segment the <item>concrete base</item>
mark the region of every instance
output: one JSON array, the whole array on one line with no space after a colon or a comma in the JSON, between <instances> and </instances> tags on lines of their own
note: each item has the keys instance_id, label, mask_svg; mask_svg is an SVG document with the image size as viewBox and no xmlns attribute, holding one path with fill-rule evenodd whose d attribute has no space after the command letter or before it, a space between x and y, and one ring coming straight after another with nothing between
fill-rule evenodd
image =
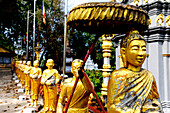
<instances>
[{"instance_id":1,"label":"concrete base","mask_svg":"<svg viewBox=\"0 0 170 113\"><path fill-rule=\"evenodd\" d=\"M26 96L25 95L21 95L20 97L19 95L19 100L21 101L25 101L26 100Z\"/></svg>"},{"instance_id":2,"label":"concrete base","mask_svg":"<svg viewBox=\"0 0 170 113\"><path fill-rule=\"evenodd\" d=\"M35 108L31 107L27 107L29 108L25 108L23 111L23 113L35 113Z\"/></svg>"},{"instance_id":3,"label":"concrete base","mask_svg":"<svg viewBox=\"0 0 170 113\"><path fill-rule=\"evenodd\" d=\"M19 83L18 82L17 87L21 88L23 86L21 85L23 84Z\"/></svg>"},{"instance_id":4,"label":"concrete base","mask_svg":"<svg viewBox=\"0 0 170 113\"><path fill-rule=\"evenodd\" d=\"M15 89L15 93L24 93L26 91L22 88L18 89Z\"/></svg>"}]
</instances>

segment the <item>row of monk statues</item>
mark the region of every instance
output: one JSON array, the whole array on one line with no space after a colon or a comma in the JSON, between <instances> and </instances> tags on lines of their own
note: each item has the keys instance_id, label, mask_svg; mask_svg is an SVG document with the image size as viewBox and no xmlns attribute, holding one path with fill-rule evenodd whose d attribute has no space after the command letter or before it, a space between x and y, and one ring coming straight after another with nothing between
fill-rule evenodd
<instances>
[{"instance_id":1,"label":"row of monk statues","mask_svg":"<svg viewBox=\"0 0 170 113\"><path fill-rule=\"evenodd\" d=\"M157 88L155 79L151 72L147 70L142 68L142 64L143 64L147 55L146 50L146 42L143 37L139 33L136 29L128 33L121 41L121 47L120 51L122 60L125 67L113 71L110 77L108 82L107 95L107 112L110 113L161 113L163 112L159 95ZM57 90L57 88L62 78L58 71L55 69L53 69L54 63L53 59L48 59L46 63L47 69L42 72L41 68L39 68L39 61L37 60L33 62L33 67L31 66L31 62L29 61L21 63L22 62L18 63L14 66L16 67L15 72L20 80L23 87L25 87L25 94L27 95L31 94L32 106L37 106L38 92L40 84L43 85L44 95L44 113L63 113L65 108L65 100L69 98L72 92L73 87L77 77L78 78L78 82L70 103L68 109L67 113L89 113L88 106L88 102L89 98L92 93L92 89L90 89L89 84L83 74L79 74L80 69L83 61L79 59L75 59L72 63L72 68L71 70L73 74L73 78L68 82L64 82L64 84L60 86L61 90L60 94Z\"/></svg>"}]
</instances>

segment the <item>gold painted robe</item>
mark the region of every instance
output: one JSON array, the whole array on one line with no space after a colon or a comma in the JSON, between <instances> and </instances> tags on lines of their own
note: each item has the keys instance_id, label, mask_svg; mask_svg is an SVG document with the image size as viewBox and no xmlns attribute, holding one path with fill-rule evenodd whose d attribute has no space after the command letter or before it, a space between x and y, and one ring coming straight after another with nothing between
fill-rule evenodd
<instances>
[{"instance_id":1,"label":"gold painted robe","mask_svg":"<svg viewBox=\"0 0 170 113\"><path fill-rule=\"evenodd\" d=\"M41 68L37 68L33 67L30 72L31 82L31 99L36 100L38 100L38 95L40 82L42 74L42 72Z\"/></svg>"},{"instance_id":2,"label":"gold painted robe","mask_svg":"<svg viewBox=\"0 0 170 113\"><path fill-rule=\"evenodd\" d=\"M56 111L57 103L57 87L59 80L60 82L61 77L57 70L55 69L50 69L52 70L47 69L43 71L43 74L41 80L41 84L43 84L44 90L44 111L52 111L52 112ZM46 85L47 81L48 82L54 83L51 85Z\"/></svg>"},{"instance_id":3,"label":"gold painted robe","mask_svg":"<svg viewBox=\"0 0 170 113\"><path fill-rule=\"evenodd\" d=\"M117 70L116 70L113 72L109 80L108 87L108 93L107 100L108 108L107 106L108 113L153 113L151 112L157 113L161 113L162 111L161 103L160 100L157 88L155 79L151 73L152 72L146 71L148 70L143 69L139 72L134 72L124 68L121 69Z\"/></svg>"},{"instance_id":4,"label":"gold painted robe","mask_svg":"<svg viewBox=\"0 0 170 113\"><path fill-rule=\"evenodd\" d=\"M88 101L91 91L92 90L86 90L82 82L81 81L80 79L77 84L76 88L71 100L67 113L89 113L88 108ZM58 102L57 111L57 113L59 113L63 112L64 108L63 110L63 105L62 105L66 98L67 98L67 100L69 99L75 82L74 80L68 83L65 83L61 90Z\"/></svg>"},{"instance_id":5,"label":"gold painted robe","mask_svg":"<svg viewBox=\"0 0 170 113\"><path fill-rule=\"evenodd\" d=\"M26 65L23 64L22 63L20 68L21 70L20 77L22 86L23 85L25 84L25 73L24 73Z\"/></svg>"},{"instance_id":6,"label":"gold painted robe","mask_svg":"<svg viewBox=\"0 0 170 113\"><path fill-rule=\"evenodd\" d=\"M32 68L31 66L25 66L25 71L24 69L25 77L25 90L29 91L31 88L31 83L30 72Z\"/></svg>"}]
</instances>

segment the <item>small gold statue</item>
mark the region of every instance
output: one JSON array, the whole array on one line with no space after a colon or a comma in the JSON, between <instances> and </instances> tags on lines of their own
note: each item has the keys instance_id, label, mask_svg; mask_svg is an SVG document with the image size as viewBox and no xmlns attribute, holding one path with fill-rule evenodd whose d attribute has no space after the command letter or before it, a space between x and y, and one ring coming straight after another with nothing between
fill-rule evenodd
<instances>
[{"instance_id":1,"label":"small gold statue","mask_svg":"<svg viewBox=\"0 0 170 113\"><path fill-rule=\"evenodd\" d=\"M90 91L92 91L89 86L89 85L84 77L80 77L79 81L78 82L72 98L69 106L68 109L67 113L88 113L88 103L89 97L92 92ZM76 59L72 62L72 69L71 69L74 76L73 75L72 81L64 84L61 90L58 102L57 109L57 113L63 113L63 103L67 97L68 100L70 96L71 95L74 84L77 76L78 78L79 76L78 71L82 63L82 60Z\"/></svg>"},{"instance_id":2,"label":"small gold statue","mask_svg":"<svg viewBox=\"0 0 170 113\"><path fill-rule=\"evenodd\" d=\"M26 61L23 61L20 68L22 69L20 69L21 71L20 78L22 86L23 87L25 83L25 76L24 72L26 64Z\"/></svg>"},{"instance_id":3,"label":"small gold statue","mask_svg":"<svg viewBox=\"0 0 170 113\"><path fill-rule=\"evenodd\" d=\"M154 77L151 72L142 68L141 68L144 61L147 55L146 52L146 42L143 38L139 33L139 32L135 30L130 32L127 36L127 37L123 38L121 42L121 49L120 51L124 66L124 67L117 70L113 71L109 80L108 86L107 107L108 113L149 113L151 112L158 113L162 112L162 109L160 100L156 84L156 81Z\"/></svg>"},{"instance_id":4,"label":"small gold statue","mask_svg":"<svg viewBox=\"0 0 170 113\"><path fill-rule=\"evenodd\" d=\"M44 69L43 74L41 80L41 84L43 85L44 89L44 112L47 113L56 113L57 99L57 87L58 83L61 79L61 77L57 70L55 69L53 69L54 63L55 62L51 59L48 59L46 65L49 68L45 70Z\"/></svg>"},{"instance_id":5,"label":"small gold statue","mask_svg":"<svg viewBox=\"0 0 170 113\"><path fill-rule=\"evenodd\" d=\"M28 95L30 94L31 83L30 72L32 68L31 63L31 61L27 61L27 66L25 66L25 71L24 69L25 77L25 94Z\"/></svg>"},{"instance_id":6,"label":"small gold statue","mask_svg":"<svg viewBox=\"0 0 170 113\"><path fill-rule=\"evenodd\" d=\"M42 72L41 68L38 68L39 64L39 61L38 60L34 61L33 65L35 66L31 69L30 73L31 81L31 92L32 106L35 106L33 107L37 106L38 94L40 82L42 74Z\"/></svg>"}]
</instances>

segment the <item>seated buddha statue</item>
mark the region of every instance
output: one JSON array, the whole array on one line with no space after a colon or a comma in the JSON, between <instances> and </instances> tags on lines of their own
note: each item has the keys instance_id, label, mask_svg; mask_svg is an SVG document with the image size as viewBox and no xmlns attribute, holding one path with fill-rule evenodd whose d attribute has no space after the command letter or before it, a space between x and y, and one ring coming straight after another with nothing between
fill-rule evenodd
<instances>
[{"instance_id":1,"label":"seated buddha statue","mask_svg":"<svg viewBox=\"0 0 170 113\"><path fill-rule=\"evenodd\" d=\"M157 88L156 81L154 77L151 72L147 70L142 68L142 64L143 64L147 55L146 52L146 42L142 36L141 36L137 30L133 30L128 33L127 36L122 39L120 47L121 47L120 51L122 60L124 65L123 67L117 70L113 71L109 79L108 85L107 106L108 113L162 113L161 100L160 102L159 94Z\"/></svg>"},{"instance_id":2,"label":"seated buddha statue","mask_svg":"<svg viewBox=\"0 0 170 113\"><path fill-rule=\"evenodd\" d=\"M43 74L41 80L41 84L43 85L44 91L44 112L47 113L56 113L57 101L57 88L58 84L61 79L61 77L59 73L56 69L53 69L54 63L55 62L51 59L48 59L46 65L49 68L45 70L44 69Z\"/></svg>"},{"instance_id":3,"label":"seated buddha statue","mask_svg":"<svg viewBox=\"0 0 170 113\"><path fill-rule=\"evenodd\" d=\"M69 105L67 113L89 113L88 108L88 101L92 90L90 89L89 85L86 80L84 76L82 78L80 75L80 79L79 79L75 90ZM72 68L71 70L73 74L73 77L71 81L66 83L65 82L61 90L59 97L57 108L57 113L63 113L64 109L64 103L67 98L68 101L72 92L73 87L77 77L79 77L79 75L78 71L81 66L81 65L83 61L78 59L75 59L72 63Z\"/></svg>"},{"instance_id":4,"label":"seated buddha statue","mask_svg":"<svg viewBox=\"0 0 170 113\"><path fill-rule=\"evenodd\" d=\"M31 92L32 106L37 106L38 94L40 82L42 74L42 72L41 68L37 67L39 66L39 61L37 60L35 60L33 64L34 67L32 68L30 72L31 82Z\"/></svg>"}]
</instances>

